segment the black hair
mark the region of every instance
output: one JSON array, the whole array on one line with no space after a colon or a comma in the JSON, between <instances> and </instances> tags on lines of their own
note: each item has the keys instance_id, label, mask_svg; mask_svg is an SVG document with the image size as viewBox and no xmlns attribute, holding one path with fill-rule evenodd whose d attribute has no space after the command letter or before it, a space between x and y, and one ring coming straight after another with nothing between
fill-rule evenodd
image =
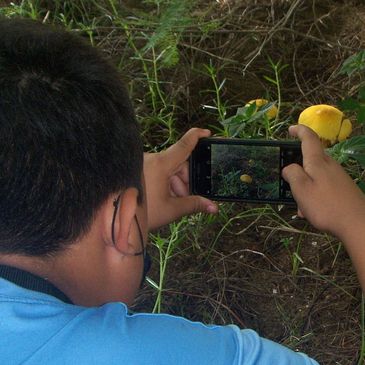
<instances>
[{"instance_id":1,"label":"black hair","mask_svg":"<svg viewBox=\"0 0 365 365\"><path fill-rule=\"evenodd\" d=\"M0 253L34 256L44 256L56 253L75 241L88 231L98 208L112 194L129 187L137 187L141 192L141 176L143 160L143 149L138 127L130 100L117 70L80 37L60 29L29 20L19 19L11 20L0 18Z\"/></svg>"}]
</instances>

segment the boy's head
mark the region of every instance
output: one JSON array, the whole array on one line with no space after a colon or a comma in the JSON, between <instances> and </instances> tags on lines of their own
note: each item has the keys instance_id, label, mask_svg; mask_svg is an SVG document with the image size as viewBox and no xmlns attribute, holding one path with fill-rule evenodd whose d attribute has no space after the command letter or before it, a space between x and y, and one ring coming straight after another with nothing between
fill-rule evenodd
<instances>
[{"instance_id":1,"label":"boy's head","mask_svg":"<svg viewBox=\"0 0 365 365\"><path fill-rule=\"evenodd\" d=\"M130 101L117 71L92 48L75 35L31 21L0 19L0 254L10 254L43 257L58 253L88 232L98 209L109 196L130 187L136 187L142 194L141 179L143 152L138 128Z\"/></svg>"}]
</instances>

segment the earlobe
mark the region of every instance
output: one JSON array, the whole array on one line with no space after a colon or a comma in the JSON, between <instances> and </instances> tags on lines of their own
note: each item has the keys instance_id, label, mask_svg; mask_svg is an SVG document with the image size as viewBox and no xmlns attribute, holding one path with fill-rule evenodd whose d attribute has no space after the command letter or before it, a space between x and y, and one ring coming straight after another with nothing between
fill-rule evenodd
<instances>
[{"instance_id":1,"label":"earlobe","mask_svg":"<svg viewBox=\"0 0 365 365\"><path fill-rule=\"evenodd\" d=\"M120 253L127 254L132 254L135 252L135 248L131 244L132 241L130 236L131 234L131 228L136 215L137 205L138 190L135 188L127 188L121 195L119 199L119 205L116 210L116 214L114 224L114 241L113 243L115 247ZM110 228L111 226L111 220L110 222ZM112 233L110 230L110 236Z\"/></svg>"}]
</instances>

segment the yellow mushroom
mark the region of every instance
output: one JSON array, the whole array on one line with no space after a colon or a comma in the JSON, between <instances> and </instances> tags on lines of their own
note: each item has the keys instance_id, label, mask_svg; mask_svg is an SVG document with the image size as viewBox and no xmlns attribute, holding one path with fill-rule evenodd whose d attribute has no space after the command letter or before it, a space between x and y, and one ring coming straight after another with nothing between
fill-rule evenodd
<instances>
[{"instance_id":1,"label":"yellow mushroom","mask_svg":"<svg viewBox=\"0 0 365 365\"><path fill-rule=\"evenodd\" d=\"M352 125L349 119L346 119L343 112L332 106L323 104L311 106L302 111L298 120L298 124L302 124L307 126L317 133L325 145L332 145L339 141L345 140L352 132Z\"/></svg>"},{"instance_id":2,"label":"yellow mushroom","mask_svg":"<svg viewBox=\"0 0 365 365\"><path fill-rule=\"evenodd\" d=\"M277 115L278 110L276 106L274 105L266 112L266 117L267 115L268 119L274 119ZM268 100L264 99L256 99L248 102L246 105L247 106L251 104L256 103L256 107L258 108L268 103Z\"/></svg>"},{"instance_id":3,"label":"yellow mushroom","mask_svg":"<svg viewBox=\"0 0 365 365\"><path fill-rule=\"evenodd\" d=\"M245 183L250 184L251 184L253 179L252 178L252 177L246 174L244 174L240 176L240 180Z\"/></svg>"},{"instance_id":4,"label":"yellow mushroom","mask_svg":"<svg viewBox=\"0 0 365 365\"><path fill-rule=\"evenodd\" d=\"M348 119L344 119L341 126L340 131L338 135L338 141L340 142L348 138L352 131L352 124L350 120Z\"/></svg>"}]
</instances>

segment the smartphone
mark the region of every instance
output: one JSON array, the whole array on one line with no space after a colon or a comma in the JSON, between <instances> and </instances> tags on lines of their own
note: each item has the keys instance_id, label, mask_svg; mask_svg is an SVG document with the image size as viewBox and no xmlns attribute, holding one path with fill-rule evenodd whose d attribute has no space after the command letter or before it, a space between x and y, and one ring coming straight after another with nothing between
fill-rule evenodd
<instances>
[{"instance_id":1,"label":"smartphone","mask_svg":"<svg viewBox=\"0 0 365 365\"><path fill-rule=\"evenodd\" d=\"M281 172L284 167L292 163L302 164L301 142L295 141L247 140L224 138L202 138L198 143L191 156L189 165L190 173L190 192L195 195L201 195L216 201L235 201L259 203L295 204L289 185L281 176Z\"/></svg>"}]
</instances>

